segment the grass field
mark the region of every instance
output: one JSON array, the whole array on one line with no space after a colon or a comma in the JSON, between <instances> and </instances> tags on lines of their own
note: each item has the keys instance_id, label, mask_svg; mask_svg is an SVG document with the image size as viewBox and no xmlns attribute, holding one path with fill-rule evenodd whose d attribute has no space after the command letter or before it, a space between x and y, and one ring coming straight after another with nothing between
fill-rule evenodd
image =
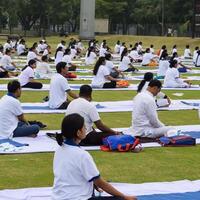
<instances>
[{"instance_id":1,"label":"grass field","mask_svg":"<svg viewBox=\"0 0 200 200\"><path fill-rule=\"evenodd\" d=\"M159 181L170 181L186 179L195 180L200 178L200 161L199 157L200 147L198 144L196 147L180 148L149 148L138 154L130 153L111 153L96 151L90 152L95 160L102 176L111 181L121 182L137 183ZM38 153L36 154L12 155L0 155L0 189L32 187L51 186L53 182L52 165L53 153ZM100 43L104 38L112 48L117 40L125 41L129 44L133 44L137 41L143 41L145 47L153 43L157 50L162 44L166 44L170 50L173 44L177 44L179 50L182 52L186 44L190 44L192 49L199 44L199 39L183 38L151 37L127 36L114 36L109 35L105 36L96 36ZM179 125L200 124L197 111L193 110L187 111L160 111L159 114L161 121L168 125ZM135 95L136 91L93 91L93 97L94 101L102 101L131 100ZM110 127L128 127L131 123L131 112L124 112L120 113L101 113L100 115L103 121ZM30 120L38 120L48 125L46 129L59 129L63 114L29 114L25 116ZM200 99L200 91L180 91L165 91L173 99ZM21 98L21 102L40 102L49 92L36 92L24 91ZM48 37L47 40L54 50L56 46L63 38L55 37ZM34 42L41 38L28 38L26 43L30 46ZM72 83L82 83L86 84L90 81L73 81ZM183 97L178 97L173 94L178 92L183 93ZM0 80L0 84L6 83L9 81ZM194 84L200 84L200 81L195 81ZM6 93L0 92L0 97ZM50 83L44 79L43 83ZM4 42L0 40L0 44ZM137 80L132 83L137 83Z\"/></svg>"}]
</instances>

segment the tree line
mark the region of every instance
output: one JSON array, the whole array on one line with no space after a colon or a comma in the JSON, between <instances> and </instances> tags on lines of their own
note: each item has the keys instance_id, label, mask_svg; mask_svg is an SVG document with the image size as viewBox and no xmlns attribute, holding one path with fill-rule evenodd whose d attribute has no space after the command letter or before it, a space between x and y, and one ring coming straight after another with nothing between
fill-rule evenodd
<instances>
[{"instance_id":1,"label":"tree line","mask_svg":"<svg viewBox=\"0 0 200 200\"><path fill-rule=\"evenodd\" d=\"M193 15L193 1L183 0L113 0L96 0L96 18L109 18L109 27L114 27L118 24L122 24L123 33L126 34L129 25L134 24L140 26L144 24L157 24L160 32L161 32L162 23L169 24L179 23L183 25L191 23ZM9 0L0 0L0 24L2 29L8 26L10 30L20 24L23 30L26 31L31 30L33 27L38 29L39 31L47 29L51 26L54 30L57 25L63 26L61 25L68 23L72 32L76 32L79 28L80 6L80 0Z\"/></svg>"}]
</instances>

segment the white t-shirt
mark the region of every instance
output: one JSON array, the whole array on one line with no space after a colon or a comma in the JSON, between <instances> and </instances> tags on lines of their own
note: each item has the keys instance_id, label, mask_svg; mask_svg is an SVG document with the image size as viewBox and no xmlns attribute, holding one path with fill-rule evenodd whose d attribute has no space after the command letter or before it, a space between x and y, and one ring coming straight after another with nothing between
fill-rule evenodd
<instances>
[{"instance_id":1,"label":"white t-shirt","mask_svg":"<svg viewBox=\"0 0 200 200\"><path fill-rule=\"evenodd\" d=\"M45 49L43 53L43 56L48 56L49 53L47 49Z\"/></svg>"},{"instance_id":2,"label":"white t-shirt","mask_svg":"<svg viewBox=\"0 0 200 200\"><path fill-rule=\"evenodd\" d=\"M150 48L150 51L153 55L155 51L154 48Z\"/></svg>"},{"instance_id":3,"label":"white t-shirt","mask_svg":"<svg viewBox=\"0 0 200 200\"><path fill-rule=\"evenodd\" d=\"M101 49L100 47L99 56L100 57L105 57L105 55L107 52L107 50L106 49L102 47Z\"/></svg>"},{"instance_id":4,"label":"white t-shirt","mask_svg":"<svg viewBox=\"0 0 200 200\"><path fill-rule=\"evenodd\" d=\"M96 58L97 57L95 53L94 52L90 52L89 58L88 56L87 58L88 51L86 54L85 61L86 65L90 65L95 64Z\"/></svg>"},{"instance_id":5,"label":"white t-shirt","mask_svg":"<svg viewBox=\"0 0 200 200\"><path fill-rule=\"evenodd\" d=\"M32 51L29 51L27 55L27 63L32 59L36 59L37 57L36 53Z\"/></svg>"},{"instance_id":6,"label":"white t-shirt","mask_svg":"<svg viewBox=\"0 0 200 200\"><path fill-rule=\"evenodd\" d=\"M197 53L196 52L195 64L196 66L200 66L200 54L199 57Z\"/></svg>"},{"instance_id":7,"label":"white t-shirt","mask_svg":"<svg viewBox=\"0 0 200 200\"><path fill-rule=\"evenodd\" d=\"M160 122L158 118L157 112L157 108L154 97L153 96L149 91L146 91L144 92L139 93L134 97L133 102L132 122L132 128L135 136L146 136L148 135L145 135L149 133L148 129L153 128L158 128L164 126L163 123Z\"/></svg>"},{"instance_id":8,"label":"white t-shirt","mask_svg":"<svg viewBox=\"0 0 200 200\"><path fill-rule=\"evenodd\" d=\"M193 63L196 64L197 56L198 56L197 51L196 49L193 53Z\"/></svg>"},{"instance_id":9,"label":"white t-shirt","mask_svg":"<svg viewBox=\"0 0 200 200\"><path fill-rule=\"evenodd\" d=\"M64 53L63 51L58 51L56 55L55 62L56 66L60 61L61 63Z\"/></svg>"},{"instance_id":10,"label":"white t-shirt","mask_svg":"<svg viewBox=\"0 0 200 200\"><path fill-rule=\"evenodd\" d=\"M168 68L169 68L169 61L165 60L160 60L159 62L159 66L157 74L159 76L165 76L166 73Z\"/></svg>"},{"instance_id":11,"label":"white t-shirt","mask_svg":"<svg viewBox=\"0 0 200 200\"><path fill-rule=\"evenodd\" d=\"M50 73L52 73L52 71L48 63L46 62L39 62L35 70L35 73L39 75L41 77L39 78L44 78L45 76L46 75Z\"/></svg>"},{"instance_id":12,"label":"white t-shirt","mask_svg":"<svg viewBox=\"0 0 200 200\"><path fill-rule=\"evenodd\" d=\"M190 58L191 56L191 54L190 49L185 49L184 52L184 58Z\"/></svg>"},{"instance_id":13,"label":"white t-shirt","mask_svg":"<svg viewBox=\"0 0 200 200\"><path fill-rule=\"evenodd\" d=\"M12 64L12 60L10 56L5 54L5 56L4 54L0 61L0 66L1 66L5 68L12 65L11 62Z\"/></svg>"},{"instance_id":14,"label":"white t-shirt","mask_svg":"<svg viewBox=\"0 0 200 200\"><path fill-rule=\"evenodd\" d=\"M146 53L143 55L143 59L141 64L144 65L148 65L154 57L155 56L151 53Z\"/></svg>"},{"instance_id":15,"label":"white t-shirt","mask_svg":"<svg viewBox=\"0 0 200 200\"><path fill-rule=\"evenodd\" d=\"M125 46L120 46L120 53L119 53L121 57L121 55L122 53L125 48Z\"/></svg>"},{"instance_id":16,"label":"white t-shirt","mask_svg":"<svg viewBox=\"0 0 200 200\"><path fill-rule=\"evenodd\" d=\"M70 102L69 106L67 107L66 114L67 115L74 113L77 113L81 115L84 119L86 130L86 134L91 133L89 132L93 131L93 123L99 120L100 120L100 118L97 110L95 106L95 105L83 98L77 98Z\"/></svg>"},{"instance_id":17,"label":"white t-shirt","mask_svg":"<svg viewBox=\"0 0 200 200\"><path fill-rule=\"evenodd\" d=\"M74 58L77 54L77 50L75 49L71 49L71 55L70 53L71 58Z\"/></svg>"},{"instance_id":18,"label":"white t-shirt","mask_svg":"<svg viewBox=\"0 0 200 200\"><path fill-rule=\"evenodd\" d=\"M17 47L17 54L20 55L25 52L25 45L21 44L20 43Z\"/></svg>"},{"instance_id":19,"label":"white t-shirt","mask_svg":"<svg viewBox=\"0 0 200 200\"><path fill-rule=\"evenodd\" d=\"M172 54L176 52L177 54L177 49L175 48L172 49Z\"/></svg>"},{"instance_id":20,"label":"white t-shirt","mask_svg":"<svg viewBox=\"0 0 200 200\"><path fill-rule=\"evenodd\" d=\"M64 55L62 59L62 62L66 62L67 64L68 65L72 63L72 59L71 55Z\"/></svg>"},{"instance_id":21,"label":"white t-shirt","mask_svg":"<svg viewBox=\"0 0 200 200\"><path fill-rule=\"evenodd\" d=\"M17 127L19 119L16 117L22 115L23 113L19 100L11 96L7 95L4 95L0 100L0 136L1 140L3 137L4 139L8 138L12 138L13 134L13 132Z\"/></svg>"},{"instance_id":22,"label":"white t-shirt","mask_svg":"<svg viewBox=\"0 0 200 200\"><path fill-rule=\"evenodd\" d=\"M105 65L108 69L110 73L113 72L115 72L114 67L115 69L115 67L112 61L108 60L106 60L106 65Z\"/></svg>"},{"instance_id":23,"label":"white t-shirt","mask_svg":"<svg viewBox=\"0 0 200 200\"><path fill-rule=\"evenodd\" d=\"M174 88L178 87L176 88L181 87L189 87L189 85L187 83L183 82L183 81L180 77L180 76L179 72L177 68L168 68L168 69L165 76L164 81L164 87L176 87Z\"/></svg>"},{"instance_id":24,"label":"white t-shirt","mask_svg":"<svg viewBox=\"0 0 200 200\"><path fill-rule=\"evenodd\" d=\"M3 47L4 51L4 52L8 49L12 49L12 48L11 44L7 43L5 43Z\"/></svg>"},{"instance_id":25,"label":"white t-shirt","mask_svg":"<svg viewBox=\"0 0 200 200\"><path fill-rule=\"evenodd\" d=\"M109 82L110 82L110 81L104 77L110 75L110 73L108 69L105 65L101 65L99 68L97 73L93 78L91 83L92 87L101 88L103 88L104 83Z\"/></svg>"},{"instance_id":26,"label":"white t-shirt","mask_svg":"<svg viewBox=\"0 0 200 200\"><path fill-rule=\"evenodd\" d=\"M18 78L19 81L21 86L23 86L27 84L30 80L30 78L34 78L34 70L29 66L24 70L22 71Z\"/></svg>"},{"instance_id":27,"label":"white t-shirt","mask_svg":"<svg viewBox=\"0 0 200 200\"><path fill-rule=\"evenodd\" d=\"M91 198L93 193L93 181L100 176L99 172L92 158L88 152L84 151L81 147L65 144L57 148L54 157L53 165L54 179L54 183L52 191L52 200L85 200Z\"/></svg>"},{"instance_id":28,"label":"white t-shirt","mask_svg":"<svg viewBox=\"0 0 200 200\"><path fill-rule=\"evenodd\" d=\"M138 50L132 50L129 55L129 56L135 60L142 59L142 56L139 55L137 51Z\"/></svg>"},{"instance_id":29,"label":"white t-shirt","mask_svg":"<svg viewBox=\"0 0 200 200\"><path fill-rule=\"evenodd\" d=\"M50 83L49 100L49 107L55 109L61 106L67 99L67 94L66 92L70 90L70 87L66 78L61 75L62 74L56 73L51 79Z\"/></svg>"},{"instance_id":30,"label":"white t-shirt","mask_svg":"<svg viewBox=\"0 0 200 200\"><path fill-rule=\"evenodd\" d=\"M116 44L114 48L114 52L118 54L120 53L120 45L118 44Z\"/></svg>"},{"instance_id":31,"label":"white t-shirt","mask_svg":"<svg viewBox=\"0 0 200 200\"><path fill-rule=\"evenodd\" d=\"M0 61L3 56L3 53L1 51L0 54Z\"/></svg>"},{"instance_id":32,"label":"white t-shirt","mask_svg":"<svg viewBox=\"0 0 200 200\"><path fill-rule=\"evenodd\" d=\"M129 68L129 64L131 64L130 58L128 56L124 56L121 62L120 61L119 70L124 71L128 69Z\"/></svg>"}]
</instances>

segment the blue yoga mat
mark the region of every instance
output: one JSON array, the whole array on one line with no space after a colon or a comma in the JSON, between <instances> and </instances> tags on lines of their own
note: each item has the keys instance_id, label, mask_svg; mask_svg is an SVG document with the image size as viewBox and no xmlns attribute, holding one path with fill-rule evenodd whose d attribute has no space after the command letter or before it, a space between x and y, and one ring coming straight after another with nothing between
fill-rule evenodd
<instances>
[{"instance_id":1,"label":"blue yoga mat","mask_svg":"<svg viewBox=\"0 0 200 200\"><path fill-rule=\"evenodd\" d=\"M185 134L189 135L194 138L200 138L200 131L188 131L184 132L180 132L183 134Z\"/></svg>"},{"instance_id":2,"label":"blue yoga mat","mask_svg":"<svg viewBox=\"0 0 200 200\"><path fill-rule=\"evenodd\" d=\"M138 200L200 200L200 192L190 192L186 193L182 193L166 194L160 194L150 195L140 196L139 195Z\"/></svg>"},{"instance_id":3,"label":"blue yoga mat","mask_svg":"<svg viewBox=\"0 0 200 200\"><path fill-rule=\"evenodd\" d=\"M0 144L7 143L8 143L16 147L29 146L29 144L24 144L14 141L10 139L0 139Z\"/></svg>"}]
</instances>

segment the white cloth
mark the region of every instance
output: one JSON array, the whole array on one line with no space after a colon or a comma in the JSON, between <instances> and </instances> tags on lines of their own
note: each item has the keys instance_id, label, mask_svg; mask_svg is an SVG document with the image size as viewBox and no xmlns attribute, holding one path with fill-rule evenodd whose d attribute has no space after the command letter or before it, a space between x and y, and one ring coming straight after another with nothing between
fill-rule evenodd
<instances>
[{"instance_id":1,"label":"white cloth","mask_svg":"<svg viewBox=\"0 0 200 200\"><path fill-rule=\"evenodd\" d=\"M179 72L177 68L168 68L168 69L165 76L164 81L164 87L172 87L177 88L182 87L180 88L185 87L189 87L189 85L187 83L183 82L183 81L180 77L180 76Z\"/></svg>"},{"instance_id":2,"label":"white cloth","mask_svg":"<svg viewBox=\"0 0 200 200\"><path fill-rule=\"evenodd\" d=\"M193 53L193 63L196 64L196 62L198 54L197 55L197 51L196 49ZM199 64L200 64L200 63L199 62Z\"/></svg>"},{"instance_id":3,"label":"white cloth","mask_svg":"<svg viewBox=\"0 0 200 200\"><path fill-rule=\"evenodd\" d=\"M49 100L49 107L54 109L59 107L67 100L67 96L66 92L70 90L70 87L66 78L61 75L62 74L56 73L51 79L50 83Z\"/></svg>"},{"instance_id":4,"label":"white cloth","mask_svg":"<svg viewBox=\"0 0 200 200\"><path fill-rule=\"evenodd\" d=\"M62 62L66 62L68 66L69 65L72 63L72 59L71 55L64 55L62 59Z\"/></svg>"},{"instance_id":5,"label":"white cloth","mask_svg":"<svg viewBox=\"0 0 200 200\"><path fill-rule=\"evenodd\" d=\"M29 66L24 70L22 71L18 78L19 81L21 86L23 86L27 84L30 80L30 78L34 78L34 70Z\"/></svg>"},{"instance_id":6,"label":"white cloth","mask_svg":"<svg viewBox=\"0 0 200 200\"><path fill-rule=\"evenodd\" d=\"M189 50L188 48L184 50L184 58L190 58L191 56L190 48Z\"/></svg>"},{"instance_id":7,"label":"white cloth","mask_svg":"<svg viewBox=\"0 0 200 200\"><path fill-rule=\"evenodd\" d=\"M8 49L12 49L12 47L10 43L5 43L3 47L4 51L4 52Z\"/></svg>"},{"instance_id":8,"label":"white cloth","mask_svg":"<svg viewBox=\"0 0 200 200\"><path fill-rule=\"evenodd\" d=\"M29 51L27 55L27 64L30 60L34 59L38 58L37 57L36 53L32 51Z\"/></svg>"},{"instance_id":9,"label":"white cloth","mask_svg":"<svg viewBox=\"0 0 200 200\"><path fill-rule=\"evenodd\" d=\"M70 103L68 107L67 106L66 115L68 115L73 113L77 113L79 114L84 118L86 130L86 134L90 133L93 129L93 123L99 120L100 120L100 118L97 110L95 106L95 105L83 98L79 98L75 99L71 102Z\"/></svg>"},{"instance_id":10,"label":"white cloth","mask_svg":"<svg viewBox=\"0 0 200 200\"><path fill-rule=\"evenodd\" d=\"M101 47L99 51L99 57L105 57L105 56L107 52L107 50L105 48Z\"/></svg>"},{"instance_id":11,"label":"white cloth","mask_svg":"<svg viewBox=\"0 0 200 200\"><path fill-rule=\"evenodd\" d=\"M132 50L129 55L129 56L135 60L139 60L138 59L142 60L142 56L138 54L138 51L136 50Z\"/></svg>"},{"instance_id":12,"label":"white cloth","mask_svg":"<svg viewBox=\"0 0 200 200\"><path fill-rule=\"evenodd\" d=\"M84 151L81 147L64 144L56 150L54 157L53 167L54 177L54 183L52 193L52 200L84 200L88 199L92 197L93 191L93 180L100 175L98 170L92 158L88 152Z\"/></svg>"},{"instance_id":13,"label":"white cloth","mask_svg":"<svg viewBox=\"0 0 200 200\"><path fill-rule=\"evenodd\" d=\"M120 45L118 44L116 44L114 48L114 52L118 54L120 53Z\"/></svg>"},{"instance_id":14,"label":"white cloth","mask_svg":"<svg viewBox=\"0 0 200 200\"><path fill-rule=\"evenodd\" d=\"M125 48L125 46L120 46L120 53L119 53L121 57L121 55L122 53Z\"/></svg>"},{"instance_id":15,"label":"white cloth","mask_svg":"<svg viewBox=\"0 0 200 200\"><path fill-rule=\"evenodd\" d=\"M95 64L96 58L97 57L95 53L94 52L90 52L90 54L87 58L88 53L87 51L86 55L85 60L86 65L91 65Z\"/></svg>"},{"instance_id":16,"label":"white cloth","mask_svg":"<svg viewBox=\"0 0 200 200\"><path fill-rule=\"evenodd\" d=\"M19 100L11 96L5 95L0 100L0 138L10 138L13 136L13 132L17 127L18 123L18 119L17 116L19 116L22 114L23 114L21 106Z\"/></svg>"},{"instance_id":17,"label":"white cloth","mask_svg":"<svg viewBox=\"0 0 200 200\"><path fill-rule=\"evenodd\" d=\"M55 62L56 66L57 64L57 63L61 62L63 57L64 53L63 51L58 51L56 55Z\"/></svg>"},{"instance_id":18,"label":"white cloth","mask_svg":"<svg viewBox=\"0 0 200 200\"><path fill-rule=\"evenodd\" d=\"M49 76L47 75L52 73L52 71L48 63L46 62L39 62L35 70L36 77L41 78L42 78L48 77Z\"/></svg>"},{"instance_id":19,"label":"white cloth","mask_svg":"<svg viewBox=\"0 0 200 200\"><path fill-rule=\"evenodd\" d=\"M17 47L17 54L20 55L25 52L25 45L21 44L20 43Z\"/></svg>"},{"instance_id":20,"label":"white cloth","mask_svg":"<svg viewBox=\"0 0 200 200\"><path fill-rule=\"evenodd\" d=\"M11 62L12 64L12 60L10 56L5 54L5 56L4 54L0 61L0 66L4 67L4 68L8 67L12 65Z\"/></svg>"},{"instance_id":21,"label":"white cloth","mask_svg":"<svg viewBox=\"0 0 200 200\"><path fill-rule=\"evenodd\" d=\"M128 56L124 56L121 62L120 61L119 70L124 71L128 69L130 64L131 64L130 58Z\"/></svg>"},{"instance_id":22,"label":"white cloth","mask_svg":"<svg viewBox=\"0 0 200 200\"><path fill-rule=\"evenodd\" d=\"M143 55L143 59L141 64L144 65L148 65L154 57L155 56L151 53L146 53Z\"/></svg>"},{"instance_id":23,"label":"white cloth","mask_svg":"<svg viewBox=\"0 0 200 200\"><path fill-rule=\"evenodd\" d=\"M101 65L99 68L97 73L92 80L91 84L93 88L94 87L101 88L103 87L104 83L109 82L111 82L105 77L111 74L110 73L108 69L105 65Z\"/></svg>"},{"instance_id":24,"label":"white cloth","mask_svg":"<svg viewBox=\"0 0 200 200\"><path fill-rule=\"evenodd\" d=\"M159 62L159 66L157 74L159 76L165 76L167 71L169 67L169 61L165 60L160 60Z\"/></svg>"},{"instance_id":25,"label":"white cloth","mask_svg":"<svg viewBox=\"0 0 200 200\"><path fill-rule=\"evenodd\" d=\"M108 69L110 73L113 72L115 72L114 67L115 69L115 67L112 61L106 60L106 65L105 65Z\"/></svg>"},{"instance_id":26,"label":"white cloth","mask_svg":"<svg viewBox=\"0 0 200 200\"><path fill-rule=\"evenodd\" d=\"M138 136L153 137L156 135L157 138L157 132L153 131L153 129L161 128L165 127L163 123L159 121L157 113L157 108L154 97L153 96L149 91L145 91L138 94L134 97L133 102L132 122L133 135Z\"/></svg>"}]
</instances>

